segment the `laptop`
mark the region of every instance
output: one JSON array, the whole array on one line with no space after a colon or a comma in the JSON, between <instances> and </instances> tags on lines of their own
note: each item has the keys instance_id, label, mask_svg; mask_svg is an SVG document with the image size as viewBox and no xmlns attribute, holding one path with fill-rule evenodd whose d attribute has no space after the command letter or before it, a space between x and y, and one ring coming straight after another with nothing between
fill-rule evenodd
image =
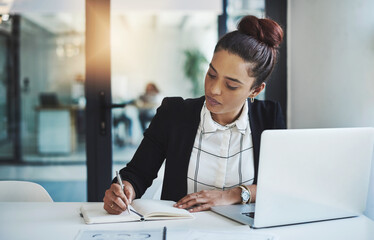
<instances>
[{"instance_id":1,"label":"laptop","mask_svg":"<svg viewBox=\"0 0 374 240\"><path fill-rule=\"evenodd\" d=\"M39 96L40 105L43 107L55 107L59 106L59 102L56 93L40 93Z\"/></svg>"},{"instance_id":2,"label":"laptop","mask_svg":"<svg viewBox=\"0 0 374 240\"><path fill-rule=\"evenodd\" d=\"M267 130L262 132L257 189L256 204L243 204L224 206L215 206L210 210L244 224L248 224L253 228L260 228L312 222L352 217L361 215L365 209L369 185L370 172L374 141L374 128L332 128L328 129Z\"/></svg>"}]
</instances>

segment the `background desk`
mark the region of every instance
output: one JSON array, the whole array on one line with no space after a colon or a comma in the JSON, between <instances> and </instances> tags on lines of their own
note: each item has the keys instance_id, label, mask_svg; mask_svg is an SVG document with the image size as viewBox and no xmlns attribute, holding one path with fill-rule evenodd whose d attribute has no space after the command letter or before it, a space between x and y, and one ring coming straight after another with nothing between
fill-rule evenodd
<instances>
[{"instance_id":1,"label":"background desk","mask_svg":"<svg viewBox=\"0 0 374 240\"><path fill-rule=\"evenodd\" d=\"M36 110L38 113L38 149L39 153L44 154L68 154L74 151L76 147L76 143L77 139L75 118L76 108L69 106L57 106L55 107L37 107Z\"/></svg>"},{"instance_id":2,"label":"background desk","mask_svg":"<svg viewBox=\"0 0 374 240\"><path fill-rule=\"evenodd\" d=\"M80 215L79 209L82 203L0 203L0 204L0 239L13 240L30 239L47 240L51 239L58 240L73 240L80 230L142 230L161 229L165 224L168 228L168 240L177 239L183 239L183 230L194 229L215 230L240 230L249 229L249 231L270 233L278 236L280 240L325 240L350 240L354 239L365 240L374 240L374 222L364 216L353 218L289 226L255 230L220 216L210 211L205 212L195 213L196 219L141 222L86 225Z\"/></svg>"}]
</instances>

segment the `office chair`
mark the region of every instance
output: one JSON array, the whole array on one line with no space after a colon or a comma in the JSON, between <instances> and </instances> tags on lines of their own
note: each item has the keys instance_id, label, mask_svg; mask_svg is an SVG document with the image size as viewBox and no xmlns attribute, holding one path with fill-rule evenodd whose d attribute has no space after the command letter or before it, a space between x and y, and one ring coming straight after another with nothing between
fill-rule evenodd
<instances>
[{"instance_id":1,"label":"office chair","mask_svg":"<svg viewBox=\"0 0 374 240\"><path fill-rule=\"evenodd\" d=\"M22 181L0 181L0 202L53 202L53 200L45 189L40 185L32 182Z\"/></svg>"}]
</instances>

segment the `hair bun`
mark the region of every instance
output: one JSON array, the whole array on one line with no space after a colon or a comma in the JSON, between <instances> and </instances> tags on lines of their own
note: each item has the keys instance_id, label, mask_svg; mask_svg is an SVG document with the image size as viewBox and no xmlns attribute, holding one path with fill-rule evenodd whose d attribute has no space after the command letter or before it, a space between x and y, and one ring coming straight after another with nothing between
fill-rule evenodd
<instances>
[{"instance_id":1,"label":"hair bun","mask_svg":"<svg viewBox=\"0 0 374 240\"><path fill-rule=\"evenodd\" d=\"M274 21L270 19L264 18L265 19L260 19L254 16L244 16L240 21L238 25L238 31L242 33L252 37L261 42L262 42L271 47L276 48L281 44L283 37L283 31L281 27Z\"/></svg>"}]
</instances>

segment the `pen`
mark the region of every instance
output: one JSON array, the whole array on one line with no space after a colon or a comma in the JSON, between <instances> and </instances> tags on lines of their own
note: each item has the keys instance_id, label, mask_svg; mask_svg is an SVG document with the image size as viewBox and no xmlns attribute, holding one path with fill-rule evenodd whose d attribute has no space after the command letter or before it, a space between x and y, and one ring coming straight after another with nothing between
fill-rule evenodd
<instances>
[{"instance_id":1,"label":"pen","mask_svg":"<svg viewBox=\"0 0 374 240\"><path fill-rule=\"evenodd\" d=\"M165 226L164 225L163 232L163 238L161 239L166 240L167 231L167 227Z\"/></svg>"},{"instance_id":2,"label":"pen","mask_svg":"<svg viewBox=\"0 0 374 240\"><path fill-rule=\"evenodd\" d=\"M121 177L118 171L116 171L117 181L119 184L121 188L121 189L125 195L124 190L124 188ZM127 210L130 215L130 211L129 208L130 204L127 205Z\"/></svg>"}]
</instances>

